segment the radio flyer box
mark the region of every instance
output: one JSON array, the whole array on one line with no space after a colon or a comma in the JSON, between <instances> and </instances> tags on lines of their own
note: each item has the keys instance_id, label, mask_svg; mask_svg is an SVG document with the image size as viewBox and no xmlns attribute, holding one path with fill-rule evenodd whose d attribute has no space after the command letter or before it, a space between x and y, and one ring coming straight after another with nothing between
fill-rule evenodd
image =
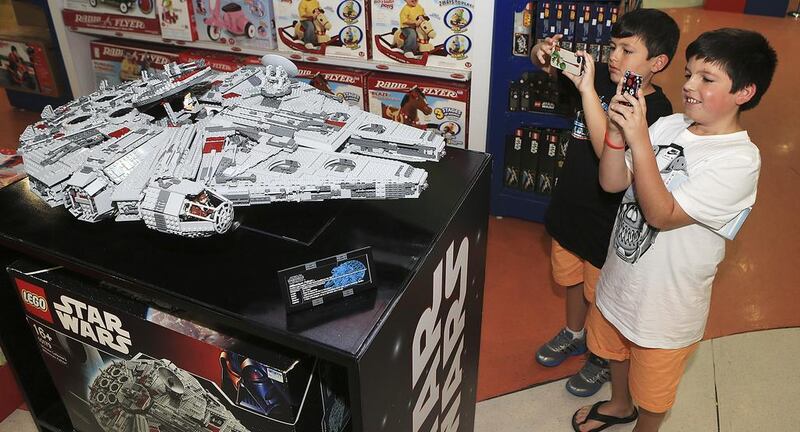
<instances>
[{"instance_id":1,"label":"radio flyer box","mask_svg":"<svg viewBox=\"0 0 800 432\"><path fill-rule=\"evenodd\" d=\"M296 62L299 72L297 79L309 84L318 89L333 95L350 105L355 106L366 111L369 109L367 105L367 79L369 72L361 70L334 67L318 64Z\"/></svg>"},{"instance_id":2,"label":"radio flyer box","mask_svg":"<svg viewBox=\"0 0 800 432\"><path fill-rule=\"evenodd\" d=\"M292 51L323 55L350 57L368 59L370 47L369 38L369 0L272 0L276 14L276 24L278 36L278 50Z\"/></svg>"},{"instance_id":3,"label":"radio flyer box","mask_svg":"<svg viewBox=\"0 0 800 432\"><path fill-rule=\"evenodd\" d=\"M368 92L369 112L380 115L385 118L422 129L436 129L448 139L448 145L461 148L467 148L468 135L469 87L466 83L454 82L391 74L371 73L368 80Z\"/></svg>"},{"instance_id":4,"label":"radio flyer box","mask_svg":"<svg viewBox=\"0 0 800 432\"><path fill-rule=\"evenodd\" d=\"M52 51L44 41L26 38L24 39L0 35L0 86L13 90L39 94L47 96L56 97L61 94L61 81L52 68Z\"/></svg>"},{"instance_id":5,"label":"radio flyer box","mask_svg":"<svg viewBox=\"0 0 800 432\"><path fill-rule=\"evenodd\" d=\"M292 432L307 431L341 432L349 418L349 410L340 405L333 415L323 415L329 411L323 404L338 403L329 394L342 394L322 387L315 358L291 351L256 347L185 320L111 288L99 289L94 281L82 278L60 268L42 271L44 266L19 260L8 269L16 287L34 337L75 430L83 432L144 431Z\"/></svg>"},{"instance_id":6,"label":"radio flyer box","mask_svg":"<svg viewBox=\"0 0 800 432\"><path fill-rule=\"evenodd\" d=\"M187 50L180 53L178 57L180 63L194 62L201 59L213 70L221 72L232 72L237 70L248 63L246 57L240 55L215 51L201 50ZM251 63L260 65L260 57L257 63Z\"/></svg>"},{"instance_id":7,"label":"radio flyer box","mask_svg":"<svg viewBox=\"0 0 800 432\"><path fill-rule=\"evenodd\" d=\"M270 0L190 0L196 2L193 6L195 27L198 40L218 43L220 50L240 52L244 49L251 50L271 50L276 49L275 18Z\"/></svg>"},{"instance_id":8,"label":"radio flyer box","mask_svg":"<svg viewBox=\"0 0 800 432\"><path fill-rule=\"evenodd\" d=\"M472 49L477 30L473 21L475 10L475 0L372 0L372 27L373 59L381 61L444 67L462 70L469 70L475 61Z\"/></svg>"},{"instance_id":9,"label":"radio flyer box","mask_svg":"<svg viewBox=\"0 0 800 432\"><path fill-rule=\"evenodd\" d=\"M98 86L103 81L107 81L109 85L118 85L124 82L131 81L141 78L141 72L146 71L151 74L163 70L164 65L178 61L179 56L176 50L167 47L157 50L152 49L145 45L123 44L100 41L92 41L90 45L93 69L95 76L95 82Z\"/></svg>"},{"instance_id":10,"label":"radio flyer box","mask_svg":"<svg viewBox=\"0 0 800 432\"><path fill-rule=\"evenodd\" d=\"M85 28L116 31L122 33L139 33L155 35L160 35L161 30L156 12L155 0L64 0L64 8L62 12L65 26L73 28Z\"/></svg>"},{"instance_id":11,"label":"radio flyer box","mask_svg":"<svg viewBox=\"0 0 800 432\"><path fill-rule=\"evenodd\" d=\"M161 29L162 38L167 39L187 41L194 41L198 39L197 31L193 7L197 0L155 0Z\"/></svg>"}]
</instances>

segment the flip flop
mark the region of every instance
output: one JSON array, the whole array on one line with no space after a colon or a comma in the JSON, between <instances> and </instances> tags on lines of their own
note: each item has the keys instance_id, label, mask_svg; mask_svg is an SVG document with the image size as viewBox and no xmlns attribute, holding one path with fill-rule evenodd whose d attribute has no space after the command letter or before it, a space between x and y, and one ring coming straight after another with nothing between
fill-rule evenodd
<instances>
[{"instance_id":1,"label":"flip flop","mask_svg":"<svg viewBox=\"0 0 800 432\"><path fill-rule=\"evenodd\" d=\"M572 424L574 432L580 432L580 426L591 420L599 421L605 423L605 424L596 428L592 429L586 432L599 432L604 430L611 426L619 424L626 424L635 421L638 417L638 410L634 407L633 413L627 417L618 417L600 414L598 411L599 406L609 401L599 401L593 405L584 421L578 423L576 419L577 415L580 410L576 411L572 418Z\"/></svg>"}]
</instances>

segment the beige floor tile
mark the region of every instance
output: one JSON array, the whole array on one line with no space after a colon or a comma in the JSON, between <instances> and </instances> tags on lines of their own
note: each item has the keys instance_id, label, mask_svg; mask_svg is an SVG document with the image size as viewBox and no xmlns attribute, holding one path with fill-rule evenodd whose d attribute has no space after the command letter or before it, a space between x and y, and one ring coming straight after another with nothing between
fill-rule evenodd
<instances>
[{"instance_id":1,"label":"beige floor tile","mask_svg":"<svg viewBox=\"0 0 800 432\"><path fill-rule=\"evenodd\" d=\"M800 356L800 329L792 328L741 334L713 340L720 421L720 432L787 431L800 431L800 410L796 409L800 401L800 374L797 367Z\"/></svg>"},{"instance_id":2,"label":"beige floor tile","mask_svg":"<svg viewBox=\"0 0 800 432\"><path fill-rule=\"evenodd\" d=\"M665 420L660 432L717 432L716 403L714 381L713 347L711 341L700 342L698 349L689 361L686 371L679 386L675 404Z\"/></svg>"},{"instance_id":3,"label":"beige floor tile","mask_svg":"<svg viewBox=\"0 0 800 432\"><path fill-rule=\"evenodd\" d=\"M20 410L18 409L7 418L0 423L0 432L36 432L37 430L34 424L33 420L28 411Z\"/></svg>"}]
</instances>

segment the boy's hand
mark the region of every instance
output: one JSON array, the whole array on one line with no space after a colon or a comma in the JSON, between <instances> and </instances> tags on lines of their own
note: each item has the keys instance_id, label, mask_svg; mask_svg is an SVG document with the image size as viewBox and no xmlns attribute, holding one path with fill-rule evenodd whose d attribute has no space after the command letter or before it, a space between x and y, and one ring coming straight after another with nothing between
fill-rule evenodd
<instances>
[{"instance_id":1,"label":"boy's hand","mask_svg":"<svg viewBox=\"0 0 800 432\"><path fill-rule=\"evenodd\" d=\"M641 89L638 90L636 98L626 93L621 95L622 85L622 80L617 87L617 94L612 98L608 113L610 121L609 124L609 133L614 125L618 126L624 136L626 144L633 149L640 145L647 145L649 150L651 150L649 140L647 119L646 116L646 104Z\"/></svg>"},{"instance_id":2,"label":"boy's hand","mask_svg":"<svg viewBox=\"0 0 800 432\"><path fill-rule=\"evenodd\" d=\"M545 38L545 40L537 44L532 48L530 57L532 62L538 66L543 70L550 73L550 56L552 53L554 48L563 36L562 34L557 34L552 37Z\"/></svg>"},{"instance_id":3,"label":"boy's hand","mask_svg":"<svg viewBox=\"0 0 800 432\"><path fill-rule=\"evenodd\" d=\"M593 57L584 51L577 51L576 55L583 58L584 67L582 75L575 75L566 71L562 71L563 75L570 79L575 85L577 90L581 93L588 91L594 91L594 85L595 65Z\"/></svg>"}]
</instances>

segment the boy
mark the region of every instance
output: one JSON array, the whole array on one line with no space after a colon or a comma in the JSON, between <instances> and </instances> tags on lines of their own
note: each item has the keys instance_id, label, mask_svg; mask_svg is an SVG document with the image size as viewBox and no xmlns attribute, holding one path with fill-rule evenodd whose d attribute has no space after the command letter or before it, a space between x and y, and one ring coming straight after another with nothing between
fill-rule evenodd
<instances>
[{"instance_id":1,"label":"boy","mask_svg":"<svg viewBox=\"0 0 800 432\"><path fill-rule=\"evenodd\" d=\"M759 152L740 123L740 112L755 107L769 86L778 59L766 39L756 32L735 29L723 29L704 33L687 47L686 82L682 88L685 113L662 118L647 131L645 98L620 95L613 97L609 112L608 134L600 163L600 184L611 193L628 189L618 212L615 231L597 290L596 302L587 319L589 349L611 360L612 399L580 410L572 417L575 431L596 431L613 424L628 423L638 419L635 432L658 431L665 414L674 402L676 390L688 358L703 335L708 312L712 282L725 250L725 239L716 232L754 203L760 166Z\"/></svg>"},{"instance_id":2,"label":"boy","mask_svg":"<svg viewBox=\"0 0 800 432\"><path fill-rule=\"evenodd\" d=\"M425 16L424 8L418 4L418 0L405 0L405 4L401 10L400 15L401 32L404 38L402 49L406 57L413 57L418 50L417 20L421 16Z\"/></svg>"},{"instance_id":3,"label":"boy","mask_svg":"<svg viewBox=\"0 0 800 432\"><path fill-rule=\"evenodd\" d=\"M653 76L667 67L675 53L680 33L677 23L662 11L651 9L640 9L624 14L612 29L611 52L608 65L595 65L591 55L579 52L584 57L585 69L581 76L563 73L574 82L582 101L582 111L578 111L565 164L545 217L546 229L553 239L551 257L554 279L557 284L566 287L566 327L537 351L536 360L544 366L557 366L570 355L580 355L586 351L584 326L588 305L594 302L594 288L605 259L614 219L623 194L612 194L604 192L598 183L598 161L602 150L606 124L605 111L627 69L643 76L642 91L649 107L646 120L651 124L660 117L672 114L671 104L659 87L651 83ZM595 394L608 378L607 362L591 354L580 372L566 382L567 390L575 395L586 397ZM532 62L549 71L549 54L562 35L557 35L532 48Z\"/></svg>"}]
</instances>

